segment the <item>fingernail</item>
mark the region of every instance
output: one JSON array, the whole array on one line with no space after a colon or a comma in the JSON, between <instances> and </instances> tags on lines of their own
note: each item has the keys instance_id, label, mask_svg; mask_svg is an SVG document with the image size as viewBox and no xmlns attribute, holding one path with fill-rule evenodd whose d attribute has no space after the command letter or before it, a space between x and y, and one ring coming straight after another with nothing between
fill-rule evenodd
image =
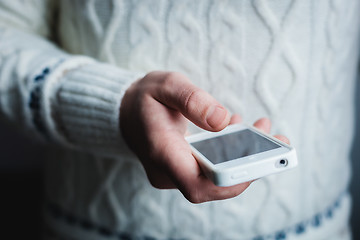
<instances>
[{"instance_id":1,"label":"fingernail","mask_svg":"<svg viewBox=\"0 0 360 240\"><path fill-rule=\"evenodd\" d=\"M207 123L213 128L216 128L223 122L227 115L227 110L222 107L218 106L213 106L208 112L206 119Z\"/></svg>"}]
</instances>

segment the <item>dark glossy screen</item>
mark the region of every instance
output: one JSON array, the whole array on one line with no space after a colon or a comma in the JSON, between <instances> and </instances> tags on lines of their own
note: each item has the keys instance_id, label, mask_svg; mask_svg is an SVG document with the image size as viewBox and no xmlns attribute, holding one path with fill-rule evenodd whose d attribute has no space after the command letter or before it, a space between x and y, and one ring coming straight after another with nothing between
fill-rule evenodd
<instances>
[{"instance_id":1,"label":"dark glossy screen","mask_svg":"<svg viewBox=\"0 0 360 240\"><path fill-rule=\"evenodd\" d=\"M214 138L203 140L198 142L190 143L194 147L202 154L214 164L216 164L259 153L278 148L281 146L269 140L250 130L246 129L235 133L231 133Z\"/></svg>"}]
</instances>

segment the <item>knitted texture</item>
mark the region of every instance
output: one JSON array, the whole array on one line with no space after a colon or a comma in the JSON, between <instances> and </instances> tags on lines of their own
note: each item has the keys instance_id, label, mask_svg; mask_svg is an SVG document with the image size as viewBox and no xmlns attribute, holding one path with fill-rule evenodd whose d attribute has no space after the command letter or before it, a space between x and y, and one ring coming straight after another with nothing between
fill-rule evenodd
<instances>
[{"instance_id":1,"label":"knitted texture","mask_svg":"<svg viewBox=\"0 0 360 240\"><path fill-rule=\"evenodd\" d=\"M35 34L25 32L32 31L45 36L50 34L41 28L47 21L45 15L35 16L22 16L33 20L28 22L15 18L19 6L15 2L5 1L0 4L0 11L5 13L0 17L0 38L1 76L0 80L1 88L1 96L0 103L2 112L7 117L25 127L47 141L56 141L68 147L79 149L90 152L102 153L102 155L112 155L120 153L130 154L122 139L119 128L119 112L122 96L130 84L142 76L142 74L126 71L110 65L97 62L91 58L67 54L49 42ZM28 5L29 14L34 14L48 6L47 2L38 1ZM9 23L15 26L13 28L9 27ZM19 28L25 30L19 32Z\"/></svg>"},{"instance_id":2,"label":"knitted texture","mask_svg":"<svg viewBox=\"0 0 360 240\"><path fill-rule=\"evenodd\" d=\"M353 99L359 40L359 1L323 0L319 1L303 0L268 1L264 0L234 1L106 0L76 1L70 0L54 1L53 9L57 11L56 28L56 40L65 53L39 37L14 30L16 28L46 37L51 35L51 25L43 26L50 15L45 1L30 1L25 13L20 12L20 1L3 0L0 4L1 17L3 27L0 33L0 71L1 111L9 118L20 123L24 120L37 132L44 135L37 125L44 123L48 137L83 151L63 150L51 151L46 170L46 195L49 202L71 215L67 225L57 218L47 217L49 226L66 239L98 239L84 222L96 227L90 229L101 229L103 239L114 237L108 231L140 238L180 239L259 239L263 236L276 236L268 239L282 239L287 229L309 219L317 219L315 214L326 211L347 188L350 175L349 154L353 133ZM233 112L240 113L248 124L265 115L273 121L273 133L282 133L290 138L298 153L299 166L296 170L258 180L240 196L233 199L196 205L191 204L176 190L158 190L151 187L139 162L120 149L125 148L118 131L118 110L122 95L131 82L142 76L137 74L159 69L179 71L186 74L194 83L209 92ZM288 235L288 239L329 239L346 230L350 202L348 196L330 222L299 234ZM40 115L26 103L33 92L35 97L34 104L50 99ZM28 84L39 76L49 78L42 84ZM44 97L37 97L37 87L45 90ZM33 117L40 118L40 124L34 124ZM90 58L81 58L70 54L85 55ZM102 65L90 57L108 63ZM118 153L117 157L103 155Z\"/></svg>"},{"instance_id":3,"label":"knitted texture","mask_svg":"<svg viewBox=\"0 0 360 240\"><path fill-rule=\"evenodd\" d=\"M125 71L109 65L96 63L86 65L67 72L57 87L57 96L54 101L53 107L57 110L56 119L59 119L58 125L62 127L61 131L65 135L65 139L75 146L80 147L85 150L104 155L119 153L127 153L126 145L122 140L119 125L120 106L121 100L125 90L134 80L139 79L141 75Z\"/></svg>"}]
</instances>

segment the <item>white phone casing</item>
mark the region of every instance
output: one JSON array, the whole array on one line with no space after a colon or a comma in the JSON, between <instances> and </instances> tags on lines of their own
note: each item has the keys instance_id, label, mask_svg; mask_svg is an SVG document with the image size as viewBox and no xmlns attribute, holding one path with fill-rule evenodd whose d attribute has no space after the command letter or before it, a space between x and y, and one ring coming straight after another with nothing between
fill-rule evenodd
<instances>
[{"instance_id":1,"label":"white phone casing","mask_svg":"<svg viewBox=\"0 0 360 240\"><path fill-rule=\"evenodd\" d=\"M214 164L203 155L195 148L191 146L193 153L205 175L212 180L215 185L222 186L230 186L260 178L271 174L278 173L291 169L297 166L298 162L297 159L296 150L291 146L253 127L242 124L235 124L227 127L223 130L219 132L204 132L186 137L186 139L190 144L196 142L247 129L249 129L260 135L281 146L281 147L247 156L217 164ZM286 161L286 166L280 164L281 159Z\"/></svg>"}]
</instances>

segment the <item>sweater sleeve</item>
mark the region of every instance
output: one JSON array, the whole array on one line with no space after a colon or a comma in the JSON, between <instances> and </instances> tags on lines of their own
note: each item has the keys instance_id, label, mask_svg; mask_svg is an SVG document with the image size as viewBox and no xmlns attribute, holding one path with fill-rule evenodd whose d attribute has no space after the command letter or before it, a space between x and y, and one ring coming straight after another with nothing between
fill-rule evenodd
<instances>
[{"instance_id":1,"label":"sweater sleeve","mask_svg":"<svg viewBox=\"0 0 360 240\"><path fill-rule=\"evenodd\" d=\"M2 0L0 4L0 113L14 123L25 128L46 141L53 141L72 148L80 149L84 151L106 154L124 154L129 152L121 136L119 128L119 112L121 100L125 91L131 83L141 77L142 75L99 62L88 57L71 55L58 48L55 44L48 40L50 36L51 10L52 6L51 2L43 0L31 0L27 1L13 0Z\"/></svg>"}]
</instances>

